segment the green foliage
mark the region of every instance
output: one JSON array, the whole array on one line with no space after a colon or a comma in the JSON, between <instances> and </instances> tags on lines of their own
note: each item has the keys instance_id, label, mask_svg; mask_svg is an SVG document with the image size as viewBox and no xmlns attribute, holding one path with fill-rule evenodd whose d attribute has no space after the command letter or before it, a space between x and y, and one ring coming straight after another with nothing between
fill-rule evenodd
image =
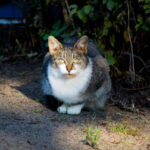
<instances>
[{"instance_id":1,"label":"green foliage","mask_svg":"<svg viewBox=\"0 0 150 150\"><path fill-rule=\"evenodd\" d=\"M138 13L137 18L137 22L135 26L135 30L137 31L141 29L145 31L149 31L149 25L148 25L150 22L150 16L149 18L150 12L150 0L144 0L140 2L144 2L142 6L140 7L144 7L143 8L145 12L145 15L148 17L145 18L142 13Z\"/></svg>"},{"instance_id":2,"label":"green foliage","mask_svg":"<svg viewBox=\"0 0 150 150\"><path fill-rule=\"evenodd\" d=\"M71 6L70 4L71 14L72 15L73 15L77 13L78 7L76 4L72 4Z\"/></svg>"},{"instance_id":3,"label":"green foliage","mask_svg":"<svg viewBox=\"0 0 150 150\"><path fill-rule=\"evenodd\" d=\"M64 31L69 27L65 24L61 25L61 21L59 19L52 27L52 29L50 33L49 34L45 34L43 37L43 40L47 40L50 35L52 35L56 37L60 37L64 38L68 36L67 35ZM46 47L48 47L48 45L46 42Z\"/></svg>"},{"instance_id":4,"label":"green foliage","mask_svg":"<svg viewBox=\"0 0 150 150\"><path fill-rule=\"evenodd\" d=\"M25 77L27 73L26 72L22 72L21 71L20 76Z\"/></svg>"},{"instance_id":5,"label":"green foliage","mask_svg":"<svg viewBox=\"0 0 150 150\"><path fill-rule=\"evenodd\" d=\"M42 101L39 99L35 99L36 102L40 103Z\"/></svg>"},{"instance_id":6,"label":"green foliage","mask_svg":"<svg viewBox=\"0 0 150 150\"><path fill-rule=\"evenodd\" d=\"M113 55L113 51L111 50L107 50L109 51L104 52L105 57L107 60L109 64L110 65L114 65L116 62L116 60Z\"/></svg>"},{"instance_id":7,"label":"green foliage","mask_svg":"<svg viewBox=\"0 0 150 150\"><path fill-rule=\"evenodd\" d=\"M141 135L140 134L138 130L139 129L135 129L131 127L124 123L118 123L116 124L111 124L110 127L111 131L118 133L122 133L128 135L137 136Z\"/></svg>"},{"instance_id":8,"label":"green foliage","mask_svg":"<svg viewBox=\"0 0 150 150\"><path fill-rule=\"evenodd\" d=\"M30 30L35 29L31 35L37 34L35 36L31 36L32 42L35 46L38 41L37 35L44 41L45 47L49 47L47 42L48 36L52 35L59 38L63 40L76 36L88 35L89 37L97 43L101 52L106 58L114 70L113 75L115 74L115 77L122 75L122 71L129 72L129 70L125 70L119 71L123 68L130 68L128 67L120 67L121 58L124 51L128 51L129 54L131 49L130 45L130 41L127 28L129 22L130 26L129 31L133 45L134 49L134 53L139 56L143 53L143 49L148 49L148 42L143 37L149 38L150 18L150 0L139 0L135 2L131 0L124 0L126 1L118 0L104 0L100 1L96 0L79 1L68 1L47 0L43 1L37 0L33 0L30 4L31 14L30 18L31 20L29 26ZM26 54L26 49L23 49L21 53L29 58L31 58L38 55L37 51L33 51ZM22 49L22 43L18 40L16 40L16 45L18 49ZM128 8L130 16L128 23ZM0 61L4 58L0 55ZM55 19L55 15L60 17L56 18ZM128 64L129 60L124 64ZM50 17L49 14L54 16ZM141 80L138 77L137 80Z\"/></svg>"},{"instance_id":9,"label":"green foliage","mask_svg":"<svg viewBox=\"0 0 150 150\"><path fill-rule=\"evenodd\" d=\"M93 147L96 148L100 139L100 129L96 128L97 129L93 129L95 128L90 125L86 126L88 127L84 126L84 131L86 138L86 140L87 144L88 144Z\"/></svg>"},{"instance_id":10,"label":"green foliage","mask_svg":"<svg viewBox=\"0 0 150 150\"><path fill-rule=\"evenodd\" d=\"M115 1L113 0L108 0L107 3L107 9L111 11L115 6Z\"/></svg>"},{"instance_id":11,"label":"green foliage","mask_svg":"<svg viewBox=\"0 0 150 150\"><path fill-rule=\"evenodd\" d=\"M46 5L47 5L52 1L50 0L44 0L46 1Z\"/></svg>"},{"instance_id":12,"label":"green foliage","mask_svg":"<svg viewBox=\"0 0 150 150\"><path fill-rule=\"evenodd\" d=\"M148 119L147 121L146 119L145 124L150 124L150 121Z\"/></svg>"},{"instance_id":13,"label":"green foliage","mask_svg":"<svg viewBox=\"0 0 150 150\"><path fill-rule=\"evenodd\" d=\"M94 19L95 15L94 17L93 10L94 10L93 6L89 4L85 5L80 9L79 8L76 4L72 4L71 6L70 4L71 13L72 15L76 15L83 23L87 23L89 18L92 19Z\"/></svg>"},{"instance_id":14,"label":"green foliage","mask_svg":"<svg viewBox=\"0 0 150 150\"><path fill-rule=\"evenodd\" d=\"M35 113L41 113L41 109L37 109L36 108Z\"/></svg>"}]
</instances>

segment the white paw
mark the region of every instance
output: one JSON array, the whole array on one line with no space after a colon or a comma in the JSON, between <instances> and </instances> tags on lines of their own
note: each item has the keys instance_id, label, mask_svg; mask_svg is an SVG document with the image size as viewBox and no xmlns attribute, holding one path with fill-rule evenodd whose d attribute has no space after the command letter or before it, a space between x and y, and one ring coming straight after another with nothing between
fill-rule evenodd
<instances>
[{"instance_id":1,"label":"white paw","mask_svg":"<svg viewBox=\"0 0 150 150\"><path fill-rule=\"evenodd\" d=\"M74 106L68 107L67 112L67 114L73 115L77 115L80 114L81 111L84 105L82 104L78 105L76 105Z\"/></svg>"},{"instance_id":2,"label":"white paw","mask_svg":"<svg viewBox=\"0 0 150 150\"><path fill-rule=\"evenodd\" d=\"M57 112L65 114L67 111L67 105L64 104L62 105L61 106L57 108Z\"/></svg>"}]
</instances>

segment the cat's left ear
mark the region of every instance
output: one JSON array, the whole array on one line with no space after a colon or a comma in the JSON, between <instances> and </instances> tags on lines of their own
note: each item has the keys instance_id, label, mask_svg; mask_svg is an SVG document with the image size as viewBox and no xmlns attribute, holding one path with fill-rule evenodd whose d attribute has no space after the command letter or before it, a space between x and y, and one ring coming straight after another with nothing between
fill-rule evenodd
<instances>
[{"instance_id":1,"label":"cat's left ear","mask_svg":"<svg viewBox=\"0 0 150 150\"><path fill-rule=\"evenodd\" d=\"M86 36L82 36L76 43L75 42L74 49L86 54L87 53L88 45L88 36L84 35Z\"/></svg>"}]
</instances>

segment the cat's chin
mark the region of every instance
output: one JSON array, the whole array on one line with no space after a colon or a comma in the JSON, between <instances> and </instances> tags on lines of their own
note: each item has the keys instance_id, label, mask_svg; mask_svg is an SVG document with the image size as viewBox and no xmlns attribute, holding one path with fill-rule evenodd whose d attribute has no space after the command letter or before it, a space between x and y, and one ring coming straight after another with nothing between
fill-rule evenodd
<instances>
[{"instance_id":1,"label":"cat's chin","mask_svg":"<svg viewBox=\"0 0 150 150\"><path fill-rule=\"evenodd\" d=\"M66 74L64 75L68 78L73 78L77 75L75 74Z\"/></svg>"}]
</instances>

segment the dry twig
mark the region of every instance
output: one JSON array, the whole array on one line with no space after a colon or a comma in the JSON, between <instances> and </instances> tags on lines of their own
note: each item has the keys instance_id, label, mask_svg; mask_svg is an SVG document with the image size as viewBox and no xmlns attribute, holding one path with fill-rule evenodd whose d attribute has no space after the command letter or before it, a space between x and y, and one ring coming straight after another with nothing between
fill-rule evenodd
<instances>
[{"instance_id":1,"label":"dry twig","mask_svg":"<svg viewBox=\"0 0 150 150\"><path fill-rule=\"evenodd\" d=\"M75 25L73 21L73 20L70 9L68 2L68 0L65 0L66 7L70 18L71 20L72 25L73 29L75 29Z\"/></svg>"},{"instance_id":2,"label":"dry twig","mask_svg":"<svg viewBox=\"0 0 150 150\"><path fill-rule=\"evenodd\" d=\"M149 64L148 66L141 57L134 54L134 58L136 58L142 63L144 67L141 69L140 69L139 73L143 71L143 69L146 69L149 73L150 71L148 68L149 68ZM126 55L129 55L131 58L131 54L127 52L124 52L120 54Z\"/></svg>"},{"instance_id":3,"label":"dry twig","mask_svg":"<svg viewBox=\"0 0 150 150\"><path fill-rule=\"evenodd\" d=\"M127 1L128 15L128 26L127 27L128 35L130 43L131 52L130 63L129 69L131 76L131 80L132 82L135 81L135 73L134 60L133 46L133 45L130 33L130 5L128 0Z\"/></svg>"}]
</instances>

